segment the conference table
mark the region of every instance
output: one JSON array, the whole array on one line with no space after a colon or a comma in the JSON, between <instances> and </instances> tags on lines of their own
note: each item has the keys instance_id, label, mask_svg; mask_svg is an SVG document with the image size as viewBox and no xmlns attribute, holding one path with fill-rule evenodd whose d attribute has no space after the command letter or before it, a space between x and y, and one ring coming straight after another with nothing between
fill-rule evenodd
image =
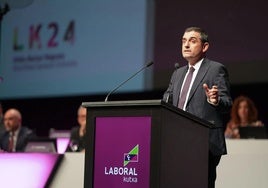
<instances>
[{"instance_id":1,"label":"conference table","mask_svg":"<svg viewBox=\"0 0 268 188\"><path fill-rule=\"evenodd\" d=\"M268 188L268 139L242 139L238 140L226 139L228 154L223 156L217 170L216 188L250 188L254 187L263 188ZM60 160L57 167L50 178L50 187L56 188L61 187L70 188L74 187L79 188L84 188L84 182L84 173L85 153L66 152L62 154L59 154ZM34 155L25 153L23 154L4 154L0 153L1 172L5 174L0 176L0 182L5 182L12 181L10 176L7 175L7 170L8 166L3 166L3 164L7 164L7 162L18 162L18 158L23 158L28 155ZM28 173L31 169L29 165L28 166L23 162L21 162L16 164L17 171L16 178L19 172L23 172L23 167ZM54 154L34 154L36 158L44 158L44 155L48 155L56 159ZM26 176L26 181L32 181L33 177L28 175ZM13 157L17 155L19 157Z\"/></svg>"},{"instance_id":2,"label":"conference table","mask_svg":"<svg viewBox=\"0 0 268 188\"><path fill-rule=\"evenodd\" d=\"M219 165L217 169L217 173L216 188L250 188L254 187L263 188L268 188L268 139L242 139L238 140L230 139L226 139L228 154L223 156ZM52 187L83 187L84 171L84 153L65 153L65 155L61 165L52 182Z\"/></svg>"}]
</instances>

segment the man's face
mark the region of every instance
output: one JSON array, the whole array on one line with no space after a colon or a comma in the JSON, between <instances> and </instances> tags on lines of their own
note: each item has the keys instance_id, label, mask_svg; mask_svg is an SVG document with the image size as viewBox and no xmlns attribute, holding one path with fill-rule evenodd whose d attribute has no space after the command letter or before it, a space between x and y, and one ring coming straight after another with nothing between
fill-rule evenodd
<instances>
[{"instance_id":1,"label":"man's face","mask_svg":"<svg viewBox=\"0 0 268 188\"><path fill-rule=\"evenodd\" d=\"M7 131L16 131L19 127L21 123L21 118L11 111L7 111L4 116L4 124Z\"/></svg>"},{"instance_id":2,"label":"man's face","mask_svg":"<svg viewBox=\"0 0 268 188\"><path fill-rule=\"evenodd\" d=\"M191 32L185 32L182 39L182 54L183 56L189 63L193 65L202 58L203 58L206 51L207 51L208 47L209 46L207 42L206 43L202 43L200 34L199 33L194 31L189 31Z\"/></svg>"}]
</instances>

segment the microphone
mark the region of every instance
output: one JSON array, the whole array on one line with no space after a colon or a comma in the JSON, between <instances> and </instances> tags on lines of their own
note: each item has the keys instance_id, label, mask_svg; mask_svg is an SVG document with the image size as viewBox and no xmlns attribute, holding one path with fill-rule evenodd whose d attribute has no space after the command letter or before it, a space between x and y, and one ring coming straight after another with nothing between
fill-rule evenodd
<instances>
[{"instance_id":1,"label":"microphone","mask_svg":"<svg viewBox=\"0 0 268 188\"><path fill-rule=\"evenodd\" d=\"M148 67L149 67L155 62L152 61L150 62L144 66L137 72L130 77L115 88L107 94L106 99L105 97L105 102L109 101L108 100L108 97L113 93L119 88L123 85L128 81L134 77L139 73Z\"/></svg>"},{"instance_id":2,"label":"microphone","mask_svg":"<svg viewBox=\"0 0 268 188\"><path fill-rule=\"evenodd\" d=\"M170 92L168 92L165 100L166 103L172 102L173 98L173 94ZM179 64L180 63L175 63L174 65L176 71L180 66L179 65Z\"/></svg>"},{"instance_id":3,"label":"microphone","mask_svg":"<svg viewBox=\"0 0 268 188\"><path fill-rule=\"evenodd\" d=\"M179 67L179 63L175 63L174 67L175 65L175 69L178 69Z\"/></svg>"}]
</instances>

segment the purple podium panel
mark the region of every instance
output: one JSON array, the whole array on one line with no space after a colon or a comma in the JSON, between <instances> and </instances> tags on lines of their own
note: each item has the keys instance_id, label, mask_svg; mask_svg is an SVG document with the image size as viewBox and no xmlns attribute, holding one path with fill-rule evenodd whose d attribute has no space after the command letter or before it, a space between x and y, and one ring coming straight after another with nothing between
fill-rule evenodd
<instances>
[{"instance_id":1,"label":"purple podium panel","mask_svg":"<svg viewBox=\"0 0 268 188\"><path fill-rule=\"evenodd\" d=\"M151 129L151 117L146 116L146 117L96 117L94 160L94 188L101 188L105 187L114 188L149 188L150 180L150 151Z\"/></svg>"}]
</instances>

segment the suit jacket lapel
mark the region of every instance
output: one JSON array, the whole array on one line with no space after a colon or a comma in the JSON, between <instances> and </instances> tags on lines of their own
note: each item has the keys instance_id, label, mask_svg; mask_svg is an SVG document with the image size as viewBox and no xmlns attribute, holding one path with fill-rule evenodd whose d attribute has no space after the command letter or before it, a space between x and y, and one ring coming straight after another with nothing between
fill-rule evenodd
<instances>
[{"instance_id":1,"label":"suit jacket lapel","mask_svg":"<svg viewBox=\"0 0 268 188\"><path fill-rule=\"evenodd\" d=\"M23 136L24 134L24 130L21 126L21 128L18 135L17 140L16 149L17 151L17 148L21 148Z\"/></svg>"},{"instance_id":2,"label":"suit jacket lapel","mask_svg":"<svg viewBox=\"0 0 268 188\"><path fill-rule=\"evenodd\" d=\"M178 103L181 90L181 89L185 75L186 75L188 68L188 66L185 66L185 67L182 71L181 75L177 75L180 76L178 79L177 85L175 89L177 91L176 94L178 95L174 96L172 97L176 97L173 99L177 99L176 100L174 105L177 105Z\"/></svg>"},{"instance_id":3,"label":"suit jacket lapel","mask_svg":"<svg viewBox=\"0 0 268 188\"><path fill-rule=\"evenodd\" d=\"M188 104L196 91L196 90L201 83L202 85L202 81L206 74L208 70L209 66L209 64L206 59L204 59L201 65L194 81L190 91L187 103L188 106Z\"/></svg>"}]
</instances>

